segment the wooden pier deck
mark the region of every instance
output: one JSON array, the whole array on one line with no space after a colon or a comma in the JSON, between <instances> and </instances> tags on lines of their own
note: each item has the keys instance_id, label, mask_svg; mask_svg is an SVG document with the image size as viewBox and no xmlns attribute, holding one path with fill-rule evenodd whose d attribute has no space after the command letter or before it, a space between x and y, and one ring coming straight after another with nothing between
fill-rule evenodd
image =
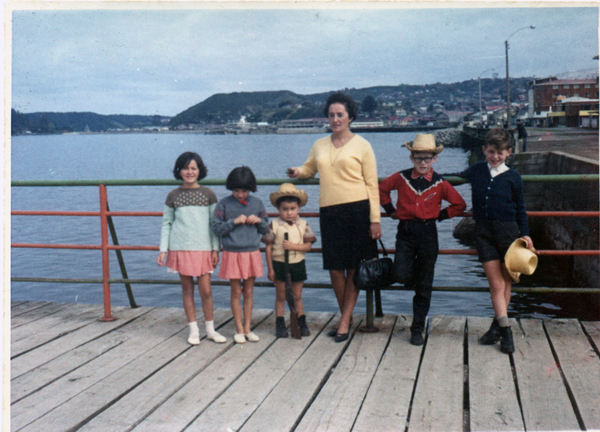
<instances>
[{"instance_id":1,"label":"wooden pier deck","mask_svg":"<svg viewBox=\"0 0 600 432\"><path fill-rule=\"evenodd\" d=\"M43 302L13 302L11 320L11 430L16 431L262 431L366 431L563 431L600 429L600 322L580 322L574 319L547 320L525 319L512 322L517 352L510 356L500 353L498 346L482 346L476 341L491 323L487 318L432 316L425 346L417 347L408 344L410 317L402 315L377 319L378 333L359 332L362 316L356 314L352 337L345 343L336 343L325 334L338 319L331 313L307 313L312 335L300 340L274 338L275 318L270 310L254 310L253 327L261 342L233 345L234 327L229 310L215 310L215 322L229 341L220 345L204 339L198 347L187 345L187 325L182 308L113 308L114 322L100 322L102 305L62 304Z\"/></svg>"}]
</instances>

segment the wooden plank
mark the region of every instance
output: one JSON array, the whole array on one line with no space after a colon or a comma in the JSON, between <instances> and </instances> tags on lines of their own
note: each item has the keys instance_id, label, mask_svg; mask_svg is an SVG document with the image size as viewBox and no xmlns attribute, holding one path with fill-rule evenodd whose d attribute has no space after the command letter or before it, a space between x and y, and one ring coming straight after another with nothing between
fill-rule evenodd
<instances>
[{"instance_id":1,"label":"wooden plank","mask_svg":"<svg viewBox=\"0 0 600 432\"><path fill-rule=\"evenodd\" d=\"M127 431L139 423L205 369L233 346L233 340L230 336L227 343L219 344L204 339L199 347L195 347L177 358L141 384L105 411L80 428L80 432L87 432L94 431L103 432L108 430L112 432ZM269 310L260 310L253 313L253 321L258 324L273 313ZM219 331L224 335L233 335L235 331L235 322L231 320ZM198 407L194 404L188 405L185 399L178 407L182 405L192 412ZM177 426L173 424L168 424L169 430L176 430ZM262 336L262 330L257 330L257 335ZM212 380L216 380L218 376L211 376ZM274 317L273 324L269 330L274 330ZM231 312L227 311L230 319ZM259 345L263 343L262 337ZM185 423L179 427L184 428ZM258 328L263 329L262 325Z\"/></svg>"},{"instance_id":2,"label":"wooden plank","mask_svg":"<svg viewBox=\"0 0 600 432\"><path fill-rule=\"evenodd\" d=\"M38 307L34 307L17 315L11 313L11 328L12 332L19 327L36 321L54 314L63 309L68 308L69 305L65 303L38 302L41 304Z\"/></svg>"},{"instance_id":3,"label":"wooden plank","mask_svg":"<svg viewBox=\"0 0 600 432\"><path fill-rule=\"evenodd\" d=\"M75 304L77 305L67 305L51 314L40 318L15 328L11 329L11 346L22 339L33 337L42 332L46 332L53 327L59 333L61 327L67 325L75 317L83 314L87 314L86 318L89 322L94 319L98 319L101 315L102 305ZM88 315L92 311L96 311L94 315ZM53 334L57 334L55 330Z\"/></svg>"},{"instance_id":4,"label":"wooden plank","mask_svg":"<svg viewBox=\"0 0 600 432\"><path fill-rule=\"evenodd\" d=\"M50 304L52 302L42 301L25 301L21 302L11 302L11 318L15 317L19 315L27 312L34 309Z\"/></svg>"},{"instance_id":5,"label":"wooden plank","mask_svg":"<svg viewBox=\"0 0 600 432\"><path fill-rule=\"evenodd\" d=\"M415 384L422 351L422 347L413 346L409 344L410 334L409 328L413 317L400 315L397 319L391 340L371 385L365 399L352 431L357 432L392 431L403 431L405 428L413 390Z\"/></svg>"},{"instance_id":6,"label":"wooden plank","mask_svg":"<svg viewBox=\"0 0 600 432\"><path fill-rule=\"evenodd\" d=\"M71 332L67 335L46 344L20 356L11 362L11 379L14 379L25 373L42 365L80 346L103 336L118 328L127 324L136 318L152 310L153 308L142 307L133 309L126 307L117 307L112 310L112 315L118 319L114 321L102 322L97 320L88 325Z\"/></svg>"},{"instance_id":7,"label":"wooden plank","mask_svg":"<svg viewBox=\"0 0 600 432\"><path fill-rule=\"evenodd\" d=\"M343 432L351 430L389 341L397 317L386 316L378 323L379 333L368 333L356 332L351 343L333 372L295 429L298 432L309 432L318 431Z\"/></svg>"},{"instance_id":8,"label":"wooden plank","mask_svg":"<svg viewBox=\"0 0 600 432\"><path fill-rule=\"evenodd\" d=\"M164 332L165 339L133 360L98 382L79 393L42 417L26 426L22 431L38 431L75 430L105 409L114 402L129 392L142 382L182 354L196 348L187 344L188 329L186 324L179 332L169 335ZM215 313L215 320L220 321L225 311ZM178 321L183 321L181 315ZM130 348L136 350L135 345ZM183 315L180 309L179 314Z\"/></svg>"},{"instance_id":9,"label":"wooden plank","mask_svg":"<svg viewBox=\"0 0 600 432\"><path fill-rule=\"evenodd\" d=\"M596 351L600 353L600 321L596 321L592 322L582 322L582 324L589 336L595 344Z\"/></svg>"},{"instance_id":10,"label":"wooden plank","mask_svg":"<svg viewBox=\"0 0 600 432\"><path fill-rule=\"evenodd\" d=\"M520 409L509 356L500 352L498 344L492 346L479 344L479 338L488 330L492 320L488 318L468 318L468 364L470 415L471 431L523 431L524 427ZM511 326L514 330L519 326L512 321ZM517 337L515 343L517 347L521 341Z\"/></svg>"},{"instance_id":11,"label":"wooden plank","mask_svg":"<svg viewBox=\"0 0 600 432\"><path fill-rule=\"evenodd\" d=\"M523 319L520 322L523 333L517 328L513 328L515 339L524 338L519 340L517 348L513 355L517 376L525 427L529 431L546 431L579 430L579 425L569 399L543 329L541 320Z\"/></svg>"},{"instance_id":12,"label":"wooden plank","mask_svg":"<svg viewBox=\"0 0 600 432\"><path fill-rule=\"evenodd\" d=\"M272 311L260 310L253 310L253 322L264 318L266 311L270 314L268 319L261 323L259 327L254 330L261 339L258 343L235 344L179 390L175 393L133 429L136 432L146 431L150 432L161 431L173 431L182 430L202 412L240 376L275 341L275 317Z\"/></svg>"},{"instance_id":13,"label":"wooden plank","mask_svg":"<svg viewBox=\"0 0 600 432\"><path fill-rule=\"evenodd\" d=\"M409 423L409 429L417 431L458 431L463 430L464 333L465 319L457 317L445 317L441 316L430 319L430 329L415 391Z\"/></svg>"},{"instance_id":14,"label":"wooden plank","mask_svg":"<svg viewBox=\"0 0 600 432\"><path fill-rule=\"evenodd\" d=\"M236 381L185 430L188 432L238 430L277 385L291 368L307 351L316 338L325 337L320 335L321 331L330 321L334 314L328 313L311 313L310 317L311 323L311 336L305 337L300 340L290 338L278 339L245 371L243 375ZM282 406L286 406L292 395L288 394L277 402L280 410ZM299 381L295 384L299 387Z\"/></svg>"},{"instance_id":15,"label":"wooden plank","mask_svg":"<svg viewBox=\"0 0 600 432\"><path fill-rule=\"evenodd\" d=\"M31 335L11 343L11 358L19 357L22 354L42 346L76 330L98 321L98 317L102 315L103 305L89 305L88 308L81 310L77 314L65 316L61 316L62 310L52 315L53 320L58 323L55 325L49 325L41 328L37 328ZM41 319L34 324L41 323Z\"/></svg>"},{"instance_id":16,"label":"wooden plank","mask_svg":"<svg viewBox=\"0 0 600 432\"><path fill-rule=\"evenodd\" d=\"M558 357L561 368L570 388L584 424L587 430L600 430L600 360L588 340L577 320L545 320L545 325L555 351Z\"/></svg>"},{"instance_id":17,"label":"wooden plank","mask_svg":"<svg viewBox=\"0 0 600 432\"><path fill-rule=\"evenodd\" d=\"M258 407L240 430L245 432L256 431L266 432L273 431L284 431L291 430L331 372L332 368L336 365L347 347L351 342L350 337L345 343L336 343L322 331L311 345ZM355 315L355 323L351 328L352 334L356 331L363 317Z\"/></svg>"},{"instance_id":18,"label":"wooden plank","mask_svg":"<svg viewBox=\"0 0 600 432\"><path fill-rule=\"evenodd\" d=\"M111 336L115 338L120 336L124 338L121 344L97 357L91 359L87 358L87 363L79 363L80 367L74 368L70 365L71 356L66 355L22 376L30 378L28 385L32 387L38 385L30 379L38 369L43 369L38 375L50 383L12 405L11 412L11 422L14 428L18 429L33 422L50 411L109 376L114 376L116 371L123 369L134 361L176 334L182 331L186 327L185 316L181 309L165 308L152 311L130 324L135 328L130 332L129 326L114 331ZM181 345L187 348L186 335L181 335L176 338ZM60 367L59 359L68 364L62 367L62 375L58 375L54 370ZM72 368L70 372L64 373L68 368Z\"/></svg>"}]
</instances>

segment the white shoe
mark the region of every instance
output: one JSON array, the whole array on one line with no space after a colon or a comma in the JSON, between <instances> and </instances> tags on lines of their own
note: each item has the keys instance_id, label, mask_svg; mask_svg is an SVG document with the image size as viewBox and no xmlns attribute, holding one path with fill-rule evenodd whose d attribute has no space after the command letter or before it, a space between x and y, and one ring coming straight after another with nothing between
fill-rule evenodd
<instances>
[{"instance_id":1,"label":"white shoe","mask_svg":"<svg viewBox=\"0 0 600 432\"><path fill-rule=\"evenodd\" d=\"M223 336L217 332L215 332L210 335L207 335L207 339L213 340L216 343L220 343L218 344L224 343L228 340Z\"/></svg>"},{"instance_id":2,"label":"white shoe","mask_svg":"<svg viewBox=\"0 0 600 432\"><path fill-rule=\"evenodd\" d=\"M258 342L260 339L257 335L252 332L245 334L246 339L251 342Z\"/></svg>"},{"instance_id":3,"label":"white shoe","mask_svg":"<svg viewBox=\"0 0 600 432\"><path fill-rule=\"evenodd\" d=\"M191 345L198 345L200 344L200 340L199 335L190 335L188 339L188 343Z\"/></svg>"},{"instance_id":4,"label":"white shoe","mask_svg":"<svg viewBox=\"0 0 600 432\"><path fill-rule=\"evenodd\" d=\"M240 344L242 344L246 342L246 339L243 334L239 334L235 333L233 338L235 343Z\"/></svg>"}]
</instances>

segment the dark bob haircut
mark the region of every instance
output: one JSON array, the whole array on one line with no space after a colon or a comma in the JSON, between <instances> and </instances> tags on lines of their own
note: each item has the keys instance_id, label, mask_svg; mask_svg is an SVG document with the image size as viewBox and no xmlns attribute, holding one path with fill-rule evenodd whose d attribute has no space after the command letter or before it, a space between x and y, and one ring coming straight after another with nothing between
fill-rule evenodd
<instances>
[{"instance_id":1,"label":"dark bob haircut","mask_svg":"<svg viewBox=\"0 0 600 432\"><path fill-rule=\"evenodd\" d=\"M345 106L347 112L352 122L357 116L357 108L356 104L354 100L351 96L341 92L337 92L332 94L327 98L324 110L325 117L329 117L329 109L332 104L339 103Z\"/></svg>"},{"instance_id":2,"label":"dark bob haircut","mask_svg":"<svg viewBox=\"0 0 600 432\"><path fill-rule=\"evenodd\" d=\"M487 133L485 141L485 147L491 146L501 151L504 150L508 150L513 147L513 138L509 132L503 128L497 127L493 128Z\"/></svg>"},{"instance_id":3,"label":"dark bob haircut","mask_svg":"<svg viewBox=\"0 0 600 432\"><path fill-rule=\"evenodd\" d=\"M298 197L292 196L282 196L276 200L276 209L280 207L282 203L296 203L300 206L300 200Z\"/></svg>"},{"instance_id":4,"label":"dark bob haircut","mask_svg":"<svg viewBox=\"0 0 600 432\"><path fill-rule=\"evenodd\" d=\"M242 166L233 169L228 176L226 180L226 188L229 190L239 189L248 190L252 192L256 192L257 188L256 183L256 179L251 169L246 166Z\"/></svg>"},{"instance_id":5,"label":"dark bob haircut","mask_svg":"<svg viewBox=\"0 0 600 432\"><path fill-rule=\"evenodd\" d=\"M185 152L177 158L173 172L175 179L182 180L182 178L180 174L180 170L187 167L192 160L196 161L199 171L198 181L199 181L206 177L208 171L206 167L203 162L202 158L196 153L192 152Z\"/></svg>"}]
</instances>

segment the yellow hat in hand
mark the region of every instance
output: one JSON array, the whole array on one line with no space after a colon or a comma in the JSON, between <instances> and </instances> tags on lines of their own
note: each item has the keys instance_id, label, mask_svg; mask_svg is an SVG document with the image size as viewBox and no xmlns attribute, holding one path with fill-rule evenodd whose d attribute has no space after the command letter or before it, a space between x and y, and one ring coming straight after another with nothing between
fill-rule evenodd
<instances>
[{"instance_id":1,"label":"yellow hat in hand","mask_svg":"<svg viewBox=\"0 0 600 432\"><path fill-rule=\"evenodd\" d=\"M521 238L514 241L509 248L505 256L505 265L513 281L519 283L521 274L532 275L537 267L538 261L538 256L534 253L536 249L527 249L527 241Z\"/></svg>"}]
</instances>

